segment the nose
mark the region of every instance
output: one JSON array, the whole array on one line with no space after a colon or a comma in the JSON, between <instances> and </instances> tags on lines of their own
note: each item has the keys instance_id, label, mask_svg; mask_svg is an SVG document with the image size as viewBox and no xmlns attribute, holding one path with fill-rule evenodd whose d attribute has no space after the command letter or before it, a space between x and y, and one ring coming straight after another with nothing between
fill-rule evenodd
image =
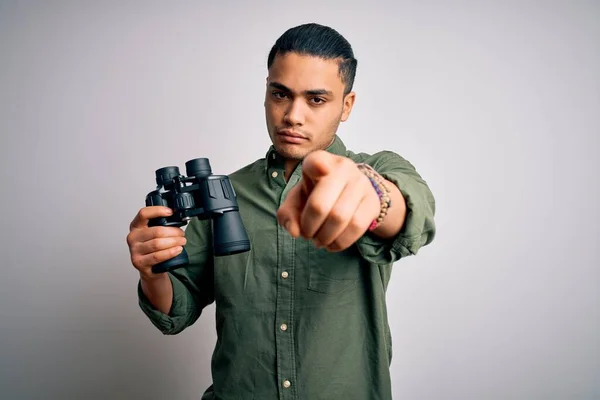
<instances>
[{"instance_id":1,"label":"nose","mask_svg":"<svg viewBox=\"0 0 600 400\"><path fill-rule=\"evenodd\" d=\"M303 125L305 117L305 113L301 98L298 98L291 102L290 102L285 114L284 119L286 123L292 126Z\"/></svg>"}]
</instances>

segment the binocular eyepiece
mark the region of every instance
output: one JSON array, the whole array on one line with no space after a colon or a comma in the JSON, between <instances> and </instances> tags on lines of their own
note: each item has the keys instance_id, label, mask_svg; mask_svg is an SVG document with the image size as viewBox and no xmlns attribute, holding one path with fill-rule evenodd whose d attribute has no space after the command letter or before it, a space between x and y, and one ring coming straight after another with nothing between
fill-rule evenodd
<instances>
[{"instance_id":1,"label":"binocular eyepiece","mask_svg":"<svg viewBox=\"0 0 600 400\"><path fill-rule=\"evenodd\" d=\"M155 218L149 221L149 226L173 226L178 227L185 226L194 216L201 220L210 219L212 227L213 252L215 256L224 256L244 252L250 250L250 242L241 218L235 192L228 177L223 175L213 175L209 160L205 158L191 159L185 163L187 176L181 175L178 166L170 166L161 168L155 171L157 189L149 193L146 197L146 206L165 206L171 208L173 212L172 216ZM178 256L155 265L151 268L155 274L186 266L189 262L185 248Z\"/></svg>"}]
</instances>

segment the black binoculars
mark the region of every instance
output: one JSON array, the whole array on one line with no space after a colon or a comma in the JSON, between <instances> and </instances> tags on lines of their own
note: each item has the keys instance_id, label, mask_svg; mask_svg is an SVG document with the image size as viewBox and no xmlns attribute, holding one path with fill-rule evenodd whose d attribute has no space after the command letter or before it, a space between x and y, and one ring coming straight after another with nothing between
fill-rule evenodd
<instances>
[{"instance_id":1,"label":"black binoculars","mask_svg":"<svg viewBox=\"0 0 600 400\"><path fill-rule=\"evenodd\" d=\"M185 226L194 216L202 220L211 219L213 255L222 256L244 252L250 250L250 242L239 212L239 208L235 191L228 177L223 175L213 175L208 158L199 158L190 160L185 164L187 176L181 175L178 167L174 166L163 167L155 171L157 189L149 193L146 197L146 206L165 206L171 208L173 212L172 216L155 218L149 221L149 226L173 226L178 227ZM186 265L190 262L185 248L178 256L155 265L151 268L154 273L166 272Z\"/></svg>"}]
</instances>

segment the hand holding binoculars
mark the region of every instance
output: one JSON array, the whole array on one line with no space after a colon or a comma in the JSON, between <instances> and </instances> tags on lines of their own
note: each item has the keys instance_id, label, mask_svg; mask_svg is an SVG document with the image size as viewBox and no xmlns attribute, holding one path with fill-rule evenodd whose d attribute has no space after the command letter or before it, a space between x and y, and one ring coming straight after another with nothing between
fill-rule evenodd
<instances>
[{"instance_id":1,"label":"hand holding binoculars","mask_svg":"<svg viewBox=\"0 0 600 400\"><path fill-rule=\"evenodd\" d=\"M187 176L180 174L179 168L175 166L164 167L155 171L157 189L147 194L146 199L146 206L165 206L171 208L173 212L172 216L156 218L149 221L149 226L172 226L179 227L184 226L194 217L211 220L212 231L213 251L215 256L222 256L244 252L250 250L250 242L239 212L236 193L228 177L223 175L213 175L209 161L206 157L189 160L185 164ZM155 265L151 268L154 273L164 272L185 266L190 263L185 248L178 256Z\"/></svg>"}]
</instances>

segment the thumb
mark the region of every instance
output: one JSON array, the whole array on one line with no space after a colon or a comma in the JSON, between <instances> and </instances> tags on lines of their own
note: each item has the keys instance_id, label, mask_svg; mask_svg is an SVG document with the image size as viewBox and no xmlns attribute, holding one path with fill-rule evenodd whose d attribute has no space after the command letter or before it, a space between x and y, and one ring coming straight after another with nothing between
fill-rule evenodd
<instances>
[{"instance_id":1,"label":"thumb","mask_svg":"<svg viewBox=\"0 0 600 400\"><path fill-rule=\"evenodd\" d=\"M300 219L302 211L306 202L306 196L304 188L302 184L297 184L289 191L285 200L278 210L277 213L277 222L286 229L292 237L300 237Z\"/></svg>"}]
</instances>

